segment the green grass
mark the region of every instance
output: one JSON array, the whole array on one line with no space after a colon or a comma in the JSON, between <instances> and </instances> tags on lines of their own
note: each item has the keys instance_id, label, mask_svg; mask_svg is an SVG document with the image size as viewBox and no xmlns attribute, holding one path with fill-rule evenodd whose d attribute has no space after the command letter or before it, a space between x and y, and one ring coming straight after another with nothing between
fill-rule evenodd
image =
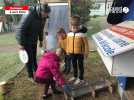
<instances>
[{"instance_id":1,"label":"green grass","mask_svg":"<svg viewBox=\"0 0 134 100\"><path fill-rule=\"evenodd\" d=\"M13 45L17 43L15 37L15 33L8 33L4 34L4 32L1 36L0 34L0 45L5 45L3 46L8 45Z\"/></svg>"},{"instance_id":2,"label":"green grass","mask_svg":"<svg viewBox=\"0 0 134 100\"><path fill-rule=\"evenodd\" d=\"M105 24L106 20L106 17L98 17L94 18L91 18L89 22L87 24L88 29L89 29L87 33L87 34L90 38L92 34L93 36L93 34L98 32L102 30L102 25ZM103 22L104 22L104 23L103 24ZM92 27L92 28L91 29L91 27Z\"/></svg>"},{"instance_id":3,"label":"green grass","mask_svg":"<svg viewBox=\"0 0 134 100\"><path fill-rule=\"evenodd\" d=\"M88 61L88 63L94 66L101 64L102 64L102 61L98 53L96 52L91 52L89 55L89 57L87 61ZM90 59L90 60L89 61L89 59Z\"/></svg>"},{"instance_id":4,"label":"green grass","mask_svg":"<svg viewBox=\"0 0 134 100\"><path fill-rule=\"evenodd\" d=\"M22 70L21 69L23 68L23 66L20 62L19 57L18 59L18 54L16 53L0 53L0 82L5 81L7 81L12 78L15 77L18 72Z\"/></svg>"},{"instance_id":5,"label":"green grass","mask_svg":"<svg viewBox=\"0 0 134 100\"><path fill-rule=\"evenodd\" d=\"M0 35L0 46L5 48L5 53L4 50L1 54L0 52L0 82L5 81L7 81L12 78L15 77L18 72L21 71L22 67L23 69L23 66L20 61L18 55L19 54L13 51L14 52L10 52L6 51L6 45L8 50L8 46L12 45L16 45L16 43L15 34L13 33L4 33L6 34L2 33L4 34Z\"/></svg>"},{"instance_id":6,"label":"green grass","mask_svg":"<svg viewBox=\"0 0 134 100\"><path fill-rule=\"evenodd\" d=\"M0 94L0 100L4 100L4 98L2 94Z\"/></svg>"}]
</instances>

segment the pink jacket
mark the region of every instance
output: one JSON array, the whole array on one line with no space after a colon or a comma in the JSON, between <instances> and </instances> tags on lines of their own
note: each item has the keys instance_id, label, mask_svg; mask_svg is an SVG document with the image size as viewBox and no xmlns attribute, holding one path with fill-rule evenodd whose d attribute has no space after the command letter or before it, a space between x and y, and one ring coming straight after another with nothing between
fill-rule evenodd
<instances>
[{"instance_id":1,"label":"pink jacket","mask_svg":"<svg viewBox=\"0 0 134 100\"><path fill-rule=\"evenodd\" d=\"M35 78L36 77L43 79L47 79L51 77L54 78L55 78L56 82L61 86L63 86L65 82L63 76L62 78L62 74L60 72L60 61L58 56L53 52L48 52L44 54L39 61L37 70L35 74Z\"/></svg>"}]
</instances>

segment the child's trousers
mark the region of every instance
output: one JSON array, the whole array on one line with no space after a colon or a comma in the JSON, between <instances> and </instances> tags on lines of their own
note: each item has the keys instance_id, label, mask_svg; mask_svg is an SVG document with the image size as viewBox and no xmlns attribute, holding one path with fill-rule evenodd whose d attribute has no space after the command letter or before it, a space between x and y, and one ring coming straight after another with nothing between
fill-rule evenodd
<instances>
[{"instance_id":1,"label":"child's trousers","mask_svg":"<svg viewBox=\"0 0 134 100\"><path fill-rule=\"evenodd\" d=\"M78 75L79 75L79 79L82 80L83 80L84 72L84 64L83 66L84 59L84 55L82 54L71 54L69 55L71 60L74 72L74 77L76 77L77 79ZM79 70L79 74L78 73Z\"/></svg>"},{"instance_id":2,"label":"child's trousers","mask_svg":"<svg viewBox=\"0 0 134 100\"><path fill-rule=\"evenodd\" d=\"M70 73L71 67L71 60L69 55L65 55L65 60L64 58L65 65L65 69L64 70L67 74Z\"/></svg>"},{"instance_id":3,"label":"child's trousers","mask_svg":"<svg viewBox=\"0 0 134 100\"><path fill-rule=\"evenodd\" d=\"M35 81L38 83L45 84L44 90L44 94L48 95L46 94L48 94L49 86L51 86L52 90L55 91L56 89L56 84L54 80L52 79L54 78L43 79L35 77Z\"/></svg>"},{"instance_id":4,"label":"child's trousers","mask_svg":"<svg viewBox=\"0 0 134 100\"><path fill-rule=\"evenodd\" d=\"M32 44L34 45L25 45L24 47L26 51L28 54L29 60L27 64L26 65L27 70L28 74L28 77L33 78L33 72L35 72L37 68L37 61L36 57L37 49L37 44Z\"/></svg>"}]
</instances>

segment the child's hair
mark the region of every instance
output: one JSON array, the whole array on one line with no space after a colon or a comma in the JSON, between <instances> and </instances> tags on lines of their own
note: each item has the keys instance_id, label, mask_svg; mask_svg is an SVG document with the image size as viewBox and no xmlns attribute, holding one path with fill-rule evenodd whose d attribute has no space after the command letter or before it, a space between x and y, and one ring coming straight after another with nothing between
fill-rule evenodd
<instances>
[{"instance_id":1,"label":"child's hair","mask_svg":"<svg viewBox=\"0 0 134 100\"><path fill-rule=\"evenodd\" d=\"M60 54L58 53L63 54L64 54L64 49L61 48L57 48L56 50L56 54Z\"/></svg>"},{"instance_id":2,"label":"child's hair","mask_svg":"<svg viewBox=\"0 0 134 100\"><path fill-rule=\"evenodd\" d=\"M75 26L79 26L80 24L80 16L76 15L75 15L71 17L71 25Z\"/></svg>"},{"instance_id":3,"label":"child's hair","mask_svg":"<svg viewBox=\"0 0 134 100\"><path fill-rule=\"evenodd\" d=\"M61 29L60 27L57 33L58 34L62 34L60 33L64 34L62 33L66 34L65 30L63 30L65 29L61 27Z\"/></svg>"},{"instance_id":4,"label":"child's hair","mask_svg":"<svg viewBox=\"0 0 134 100\"><path fill-rule=\"evenodd\" d=\"M66 33L64 29L65 28L59 28L59 29L56 36L58 40L58 37L63 35L64 33L66 36Z\"/></svg>"}]
</instances>

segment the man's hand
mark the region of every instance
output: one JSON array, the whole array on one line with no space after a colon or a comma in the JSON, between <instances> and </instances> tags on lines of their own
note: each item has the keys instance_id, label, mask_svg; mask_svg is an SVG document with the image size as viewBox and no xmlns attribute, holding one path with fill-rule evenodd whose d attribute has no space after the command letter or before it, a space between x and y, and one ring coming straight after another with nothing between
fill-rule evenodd
<instances>
[{"instance_id":1,"label":"man's hand","mask_svg":"<svg viewBox=\"0 0 134 100\"><path fill-rule=\"evenodd\" d=\"M19 49L24 50L24 46L20 45L19 44Z\"/></svg>"},{"instance_id":2,"label":"man's hand","mask_svg":"<svg viewBox=\"0 0 134 100\"><path fill-rule=\"evenodd\" d=\"M40 40L39 45L40 48L43 47L43 41L41 41Z\"/></svg>"}]
</instances>

